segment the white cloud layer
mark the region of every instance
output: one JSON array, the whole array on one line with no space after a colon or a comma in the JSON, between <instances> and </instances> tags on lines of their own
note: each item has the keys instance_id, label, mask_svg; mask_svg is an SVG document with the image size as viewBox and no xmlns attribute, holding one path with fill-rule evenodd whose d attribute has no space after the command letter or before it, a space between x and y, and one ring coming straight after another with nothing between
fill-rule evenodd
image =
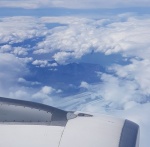
<instances>
[{"instance_id":1,"label":"white cloud layer","mask_svg":"<svg viewBox=\"0 0 150 147\"><path fill-rule=\"evenodd\" d=\"M70 110L76 110L87 111L91 113L105 113L119 116L126 117L140 124L141 128L141 147L147 147L150 143L148 138L149 134L150 123L148 114L150 113L150 75L150 44L149 40L150 36L150 18L143 16L143 18L128 14L124 14L116 17L104 19L97 19L70 17L44 17L40 18L32 17L17 17L1 18L0 25L0 43L2 43L0 50L0 90L1 96L5 96L13 98L39 100L44 103L50 104ZM100 52L106 55L113 54L120 54L126 58L128 62L128 65L115 64L110 66L107 70L112 74L98 73L103 83L91 85L83 81L80 86L85 88L89 91L78 95L65 98L61 100L53 98L53 94L61 92L61 91L48 86L43 86L38 89L30 87L35 81L28 81L23 78L23 74L28 74L27 63L31 63L36 66L42 67L53 66L57 66L57 64L52 65L45 59L36 59L36 55L41 57L46 55L51 59L55 59L58 63L62 64L79 59L83 56L89 53ZM46 37L39 42L30 50L30 48L18 47L13 47L13 43L21 42L27 39L39 37L41 36ZM65 24L65 26L61 26L51 29L46 28L44 24L55 23ZM22 55L22 58L17 57ZM29 55L29 49L31 57Z\"/></svg>"},{"instance_id":2,"label":"white cloud layer","mask_svg":"<svg viewBox=\"0 0 150 147\"><path fill-rule=\"evenodd\" d=\"M37 21L37 19L33 17L29 17L28 16L24 17L12 17L0 18L0 43L5 43L9 42L9 44L11 44L24 41L24 40L29 39L36 37L40 37L41 36L46 35L45 28L40 22L41 21ZM4 46L5 50L9 47L8 46Z\"/></svg>"},{"instance_id":3,"label":"white cloud layer","mask_svg":"<svg viewBox=\"0 0 150 147\"><path fill-rule=\"evenodd\" d=\"M68 26L62 26L52 29L43 42L39 42L34 52L36 54L45 54L50 53L54 54L53 57L57 62L62 63L69 60L74 59L79 59L84 55L93 52L102 52L107 55L115 53L121 53L125 56L129 57L136 56L140 58L146 58L150 52L149 50L150 42L149 44L150 32L149 26L150 24L150 19L146 18L142 19L131 15L120 15L115 19L104 19L96 20L83 18L69 17L44 17L40 19L45 23L50 23L52 22L65 24ZM144 50L144 52L140 50Z\"/></svg>"},{"instance_id":4,"label":"white cloud layer","mask_svg":"<svg viewBox=\"0 0 150 147\"><path fill-rule=\"evenodd\" d=\"M50 63L46 60L36 60L32 62L32 64L38 67L56 67L57 65L57 63Z\"/></svg>"},{"instance_id":5,"label":"white cloud layer","mask_svg":"<svg viewBox=\"0 0 150 147\"><path fill-rule=\"evenodd\" d=\"M12 85L15 87L16 79L17 81L18 77L23 76L25 74L27 74L28 70L25 65L23 61L21 61L18 57L17 59L14 55L10 54L6 54L0 53L0 90L1 96L8 96L8 91L11 91Z\"/></svg>"},{"instance_id":6,"label":"white cloud layer","mask_svg":"<svg viewBox=\"0 0 150 147\"><path fill-rule=\"evenodd\" d=\"M115 0L111 1L107 0L78 0L74 1L66 0L31 0L3 0L1 1L0 2L0 7L19 7L23 8L32 9L46 7L56 7L73 8L79 9L94 8L114 8L131 7L141 7L141 6L145 7L149 7L150 5L150 4L149 0L126 0L128 1Z\"/></svg>"},{"instance_id":7,"label":"white cloud layer","mask_svg":"<svg viewBox=\"0 0 150 147\"><path fill-rule=\"evenodd\" d=\"M80 85L81 89L82 88L88 89L89 88L89 84L86 82L82 81Z\"/></svg>"},{"instance_id":8,"label":"white cloud layer","mask_svg":"<svg viewBox=\"0 0 150 147\"><path fill-rule=\"evenodd\" d=\"M102 52L106 54L121 53L125 56L136 56L139 58L147 58L150 52L149 50L150 42L149 44L150 32L149 26L150 24L150 18L139 18L135 16L127 14L125 15L118 15L116 19L113 18L109 19L99 19L97 20L84 18L70 17L44 17L40 18L32 17L15 17L1 18L0 27L0 43L8 43L0 47L0 52L5 53L12 53L19 56L20 55L24 56L28 55L28 52L31 51L30 46L25 48L23 47L12 47L11 44L24 41L25 40L38 37L45 37L45 39L32 48L34 54L51 54L56 61L60 63L64 63L72 59L79 59L84 55L93 52ZM44 25L54 23L66 24L66 26L60 26L53 29L49 29ZM141 47L143 51L145 52L141 51Z\"/></svg>"}]
</instances>

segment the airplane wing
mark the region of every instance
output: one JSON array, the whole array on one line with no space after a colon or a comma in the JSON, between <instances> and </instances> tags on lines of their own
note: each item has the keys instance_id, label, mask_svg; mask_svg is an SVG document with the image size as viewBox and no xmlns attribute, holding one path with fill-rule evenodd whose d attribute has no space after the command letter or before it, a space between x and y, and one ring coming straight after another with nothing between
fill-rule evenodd
<instances>
[{"instance_id":1,"label":"airplane wing","mask_svg":"<svg viewBox=\"0 0 150 147\"><path fill-rule=\"evenodd\" d=\"M139 126L133 122L129 121L130 120L125 120L104 115L98 116L94 116L82 113L77 113L64 111L53 107L33 102L12 99L4 98L0 97L0 147L139 147Z\"/></svg>"}]
</instances>

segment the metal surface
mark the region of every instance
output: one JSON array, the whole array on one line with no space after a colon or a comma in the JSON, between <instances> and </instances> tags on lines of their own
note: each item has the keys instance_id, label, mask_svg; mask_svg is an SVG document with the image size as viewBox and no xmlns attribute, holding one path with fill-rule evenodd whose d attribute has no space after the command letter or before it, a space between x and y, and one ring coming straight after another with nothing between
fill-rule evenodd
<instances>
[{"instance_id":1,"label":"metal surface","mask_svg":"<svg viewBox=\"0 0 150 147\"><path fill-rule=\"evenodd\" d=\"M0 147L59 147L59 143L63 132L64 128L63 126L58 126L40 125L24 125L20 124L22 125L0 125Z\"/></svg>"},{"instance_id":2,"label":"metal surface","mask_svg":"<svg viewBox=\"0 0 150 147\"><path fill-rule=\"evenodd\" d=\"M96 117L87 117L79 116L74 119L72 119L68 121L63 133L61 140L60 147L118 147L119 145L120 135L124 124L124 120L111 117L103 115Z\"/></svg>"},{"instance_id":3,"label":"metal surface","mask_svg":"<svg viewBox=\"0 0 150 147\"><path fill-rule=\"evenodd\" d=\"M6 124L4 123L21 124L29 124L27 123L34 124L41 124L57 126L65 126L68 120L67 119L67 112L53 107L42 104L37 103L33 102L19 100L4 98L0 97L0 123Z\"/></svg>"},{"instance_id":4,"label":"metal surface","mask_svg":"<svg viewBox=\"0 0 150 147\"><path fill-rule=\"evenodd\" d=\"M47 112L40 109L34 109L30 107L26 107L13 105L4 104L0 104L0 122L7 123L12 123L10 122L17 123L15 122L21 123L21 122L33 124L31 123L37 123L50 124L51 122L52 113L51 112Z\"/></svg>"},{"instance_id":5,"label":"metal surface","mask_svg":"<svg viewBox=\"0 0 150 147\"><path fill-rule=\"evenodd\" d=\"M120 147L135 147L137 146L138 136L139 126L133 122L129 121L130 120L125 120L121 135L119 146Z\"/></svg>"}]
</instances>

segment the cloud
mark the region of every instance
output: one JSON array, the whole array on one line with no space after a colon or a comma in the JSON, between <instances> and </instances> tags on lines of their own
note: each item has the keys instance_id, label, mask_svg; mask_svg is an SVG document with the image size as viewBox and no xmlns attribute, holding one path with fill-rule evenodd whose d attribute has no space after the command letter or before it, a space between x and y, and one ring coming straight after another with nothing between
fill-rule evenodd
<instances>
[{"instance_id":1,"label":"cloud","mask_svg":"<svg viewBox=\"0 0 150 147\"><path fill-rule=\"evenodd\" d=\"M46 94L50 94L55 91L52 87L46 86L44 86L41 90L42 93Z\"/></svg>"},{"instance_id":2,"label":"cloud","mask_svg":"<svg viewBox=\"0 0 150 147\"><path fill-rule=\"evenodd\" d=\"M91 112L103 112L108 113L115 110L125 110L129 109L134 106L134 105L143 103L147 103L146 98L147 97L143 94L142 89L140 89L137 83L130 80L122 79L118 77L108 74L102 73L100 76L102 82L98 84L87 84L86 82L82 82L80 86L87 88L87 92L82 93L75 96L74 97L70 96L65 98L57 104L55 104L59 106L65 108L65 107L74 110L86 111Z\"/></svg>"},{"instance_id":3,"label":"cloud","mask_svg":"<svg viewBox=\"0 0 150 147\"><path fill-rule=\"evenodd\" d=\"M150 31L149 27L150 23L150 18L142 18L132 15L126 14L122 15L118 15L116 19L112 18L108 19L98 19L100 20L82 18L72 17L58 17L56 20L56 17L44 17L40 19L45 23L50 23L53 21L59 23L64 23L66 20L66 26L60 26L53 29L52 28L50 32L43 41L38 43L36 48L33 54L51 54L56 61L60 63L64 63L71 60L78 59L87 54L94 52L102 52L107 55L121 53L124 57L135 56L142 58L148 56L150 44L148 38L150 38ZM145 51L142 53L141 48Z\"/></svg>"},{"instance_id":4,"label":"cloud","mask_svg":"<svg viewBox=\"0 0 150 147\"><path fill-rule=\"evenodd\" d=\"M60 64L65 64L66 62L67 61L68 61L73 58L73 57L72 53L66 52L59 52L55 54L54 55L53 57L55 60L56 61Z\"/></svg>"},{"instance_id":5,"label":"cloud","mask_svg":"<svg viewBox=\"0 0 150 147\"><path fill-rule=\"evenodd\" d=\"M23 99L28 100L27 98L31 96L30 95L26 90L18 89L18 90L10 92L9 95L10 98L20 99L25 100Z\"/></svg>"},{"instance_id":6,"label":"cloud","mask_svg":"<svg viewBox=\"0 0 150 147\"><path fill-rule=\"evenodd\" d=\"M23 8L30 9L34 9L42 7L47 7L48 5L48 7L52 6L52 1L48 0L39 0L35 1L31 0L32 1L28 0L20 0L22 1L18 0L3 0L0 2L0 6L3 7L8 7Z\"/></svg>"},{"instance_id":7,"label":"cloud","mask_svg":"<svg viewBox=\"0 0 150 147\"><path fill-rule=\"evenodd\" d=\"M39 85L39 83L35 81L28 81L23 78L25 76L29 74L30 73L28 68L27 65L28 61L32 59L28 58L19 58L14 55L15 54L5 53L0 53L0 96L4 97L8 97L18 99L30 100L32 93L35 93L36 89L32 88L32 86L37 85Z\"/></svg>"},{"instance_id":8,"label":"cloud","mask_svg":"<svg viewBox=\"0 0 150 147\"><path fill-rule=\"evenodd\" d=\"M115 71L116 75L122 78L124 78L128 80L132 80L131 81L136 83L141 90L141 92L145 95L149 96L150 94L150 75L149 77L150 73L150 61L149 59L137 60L133 59L132 61L131 59L131 64L125 66L117 65L112 66L110 69L111 70Z\"/></svg>"},{"instance_id":9,"label":"cloud","mask_svg":"<svg viewBox=\"0 0 150 147\"><path fill-rule=\"evenodd\" d=\"M46 60L36 60L32 62L32 64L38 67L54 67L58 66L57 63L50 63Z\"/></svg>"},{"instance_id":10,"label":"cloud","mask_svg":"<svg viewBox=\"0 0 150 147\"><path fill-rule=\"evenodd\" d=\"M27 67L25 67L24 63L20 61L20 59L15 57L14 55L10 54L1 53L0 58L0 65L1 69L0 67L1 71L1 78L7 79L7 76L13 77L17 77L17 76L22 74L26 72L27 70L24 69ZM24 72L22 72L22 70L23 68L24 70Z\"/></svg>"},{"instance_id":11,"label":"cloud","mask_svg":"<svg viewBox=\"0 0 150 147\"><path fill-rule=\"evenodd\" d=\"M83 0L79 1L61 0L35 0L37 1L31 0L3 0L0 2L0 6L3 7L18 7L22 8L31 9L50 7L60 7L78 9L96 8L114 8L131 7L146 7L150 6L150 2L147 0L130 0L126 1L116 0L111 1L105 0Z\"/></svg>"},{"instance_id":12,"label":"cloud","mask_svg":"<svg viewBox=\"0 0 150 147\"><path fill-rule=\"evenodd\" d=\"M147 58L148 54L150 53L149 48L150 43L148 39L150 36L150 31L149 27L150 23L150 19L145 17L141 18L133 15L126 14L122 14L117 16L116 18L98 19L97 20L88 18L76 17L43 17L39 18L33 17L13 17L1 18L0 27L1 28L0 41L1 43L5 43L6 45L1 46L1 52L5 52L14 54L17 56L28 56L29 52L37 55L46 54L50 54L50 58L52 58L58 62L64 64L65 62L77 60L86 54L94 52L102 52L107 55L112 54L121 53L124 57L135 56L142 58ZM32 39L42 37L40 36L44 37L42 41L38 42L36 46L30 47L12 47L11 45L18 42L22 42L28 39ZM52 29L46 28L46 24L50 24L55 23L65 24L65 26L58 26ZM141 54L141 47L145 51Z\"/></svg>"},{"instance_id":13,"label":"cloud","mask_svg":"<svg viewBox=\"0 0 150 147\"><path fill-rule=\"evenodd\" d=\"M27 80L23 78L19 78L18 81L18 83L26 85L30 85L28 86L32 85L31 86L38 85L42 84L36 81L32 82L34 81L27 81Z\"/></svg>"},{"instance_id":14,"label":"cloud","mask_svg":"<svg viewBox=\"0 0 150 147\"><path fill-rule=\"evenodd\" d=\"M15 87L15 84L18 78L19 77L20 77L28 73L28 69L27 69L25 64L20 59L15 57L14 55L5 53L0 53L0 86L1 96L8 96L8 90L9 92L12 87Z\"/></svg>"},{"instance_id":15,"label":"cloud","mask_svg":"<svg viewBox=\"0 0 150 147\"><path fill-rule=\"evenodd\" d=\"M15 47L13 52L15 55L19 55L20 57L20 55L24 56L28 55L27 49L25 48L19 47Z\"/></svg>"},{"instance_id":16,"label":"cloud","mask_svg":"<svg viewBox=\"0 0 150 147\"><path fill-rule=\"evenodd\" d=\"M24 58L19 58L19 60L20 60L24 63L26 64L32 62L33 60L33 58L31 57L22 57Z\"/></svg>"},{"instance_id":17,"label":"cloud","mask_svg":"<svg viewBox=\"0 0 150 147\"><path fill-rule=\"evenodd\" d=\"M40 87L42 88L37 92L33 94L32 95L32 99L37 101L37 100L45 104L48 104L52 106L54 103L55 100L56 102L56 99L54 95L58 93L59 93L63 92L59 89L57 90L49 86L42 86L44 87Z\"/></svg>"},{"instance_id":18,"label":"cloud","mask_svg":"<svg viewBox=\"0 0 150 147\"><path fill-rule=\"evenodd\" d=\"M21 47L13 47L10 45L7 44L5 45L0 46L0 53L9 53L13 54L17 56L24 56L28 55L28 53L29 49Z\"/></svg>"},{"instance_id":19,"label":"cloud","mask_svg":"<svg viewBox=\"0 0 150 147\"><path fill-rule=\"evenodd\" d=\"M10 17L0 18L0 44L7 43L11 44L21 42L28 39L34 38L45 35L45 26L38 21L36 17L27 17L29 16L21 17L17 17L13 16L15 17ZM6 46L3 46L3 48L6 48Z\"/></svg>"},{"instance_id":20,"label":"cloud","mask_svg":"<svg viewBox=\"0 0 150 147\"><path fill-rule=\"evenodd\" d=\"M48 60L42 59L36 59L36 55L44 56L44 54L48 55L50 59L52 58L61 64L67 63L74 60L78 61L81 57L87 54L95 52L101 52L107 55L110 54L121 54L129 60L130 64L126 66L122 65L115 65L110 67L109 70L113 72L120 78L127 78L127 80L131 80L137 83L138 86L143 90L143 94L149 94L149 56L150 52L149 45L150 31L149 27L150 23L150 19L146 17L141 18L133 15L126 14L122 14L117 16L116 18L98 19L94 19L78 17L44 17L40 18L32 17L14 17L2 18L0 23L1 27L1 37L0 41L3 43L7 40L7 44L1 46L1 52L4 53L6 52L15 55L12 57L19 56L23 56L25 57L18 60L25 64L31 62L34 66L45 67L56 66L56 64L49 64ZM11 43L25 40L31 37L32 38L41 36L42 34L46 38L38 42L30 51L30 55L32 56L32 50L34 54L33 57L27 57L29 49L22 47L12 47ZM50 30L44 26L46 23L55 23L66 24L66 26L58 26ZM142 70L137 67L141 66Z\"/></svg>"},{"instance_id":21,"label":"cloud","mask_svg":"<svg viewBox=\"0 0 150 147\"><path fill-rule=\"evenodd\" d=\"M82 81L80 85L81 89L82 88L88 89L89 88L89 84L86 82Z\"/></svg>"},{"instance_id":22,"label":"cloud","mask_svg":"<svg viewBox=\"0 0 150 147\"><path fill-rule=\"evenodd\" d=\"M11 51L12 49L11 45L7 45L9 44L1 46L0 47L0 53L6 53Z\"/></svg>"},{"instance_id":23,"label":"cloud","mask_svg":"<svg viewBox=\"0 0 150 147\"><path fill-rule=\"evenodd\" d=\"M48 61L46 60L36 60L32 62L32 64L40 67L44 67L48 66Z\"/></svg>"}]
</instances>

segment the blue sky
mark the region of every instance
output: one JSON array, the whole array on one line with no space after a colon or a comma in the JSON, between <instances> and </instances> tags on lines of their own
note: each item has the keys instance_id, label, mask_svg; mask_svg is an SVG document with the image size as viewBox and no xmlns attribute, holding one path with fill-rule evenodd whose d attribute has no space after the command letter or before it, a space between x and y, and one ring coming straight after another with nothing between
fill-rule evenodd
<instances>
[{"instance_id":1,"label":"blue sky","mask_svg":"<svg viewBox=\"0 0 150 147\"><path fill-rule=\"evenodd\" d=\"M141 147L147 147L150 143L149 139L150 133L150 116L149 118L150 109L150 44L149 40L150 36L150 2L147 0L128 0L124 2L120 0L107 1L101 0L84 0L80 1L60 0L59 1L53 0L25 0L2 0L0 3L0 90L0 96L39 102L68 110L81 111L97 114L107 114L119 117L127 118L138 123L141 128L141 139L140 143Z\"/></svg>"},{"instance_id":2,"label":"blue sky","mask_svg":"<svg viewBox=\"0 0 150 147\"><path fill-rule=\"evenodd\" d=\"M150 2L147 0L142 0L144 1L138 0L129 0L125 1L117 0L110 1L106 0L82 0L80 1L78 0L71 2L68 0L36 0L38 1L30 0L3 0L0 2L0 6L2 7L6 7L23 8L29 9L46 8L54 8L58 7L65 8L70 8L74 9L79 8L85 9L92 8L120 8L137 7L149 7Z\"/></svg>"},{"instance_id":3,"label":"blue sky","mask_svg":"<svg viewBox=\"0 0 150 147\"><path fill-rule=\"evenodd\" d=\"M139 15L145 14L149 14L150 12L150 11L149 7L139 7L121 8L95 8L97 9L91 8L85 9L81 9L75 8L77 9L63 8L46 8L30 9L18 8L0 7L0 12L1 10L0 16L29 16L27 15L36 16L61 16L78 15L82 15L87 16L96 15L98 14L104 17L105 16L109 15L113 15L117 14L130 12L131 13L135 13Z\"/></svg>"}]
</instances>

